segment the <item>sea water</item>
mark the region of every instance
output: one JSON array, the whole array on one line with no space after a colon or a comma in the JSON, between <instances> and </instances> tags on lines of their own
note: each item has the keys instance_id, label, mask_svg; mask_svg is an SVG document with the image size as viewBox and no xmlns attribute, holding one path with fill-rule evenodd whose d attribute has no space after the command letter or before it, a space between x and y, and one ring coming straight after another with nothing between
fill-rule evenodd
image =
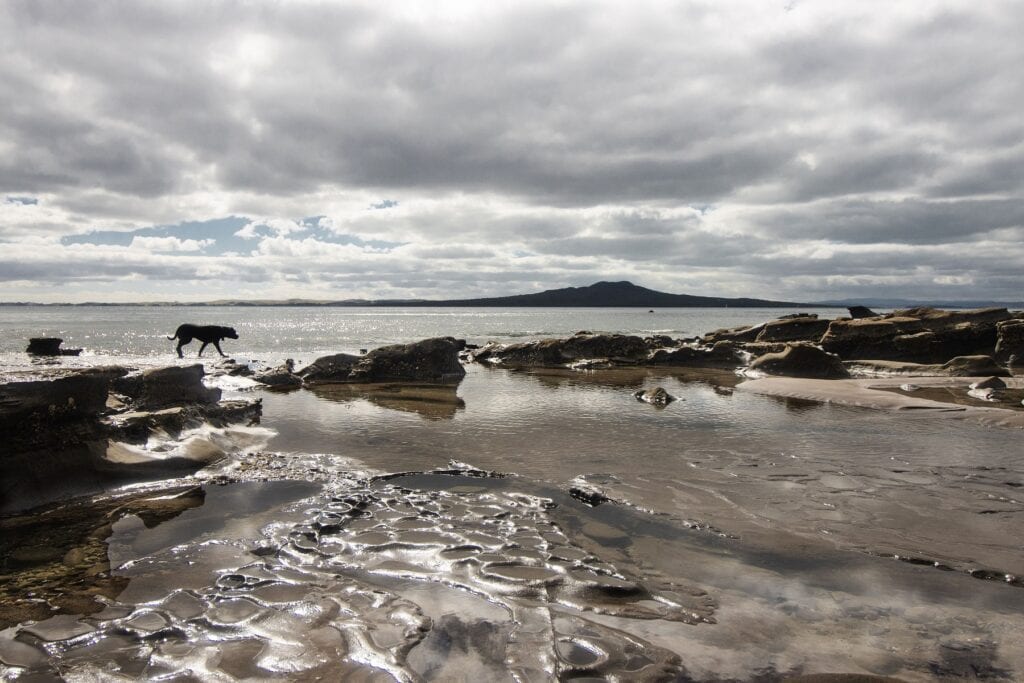
<instances>
[{"instance_id":1,"label":"sea water","mask_svg":"<svg viewBox=\"0 0 1024 683\"><path fill-rule=\"evenodd\" d=\"M208 439L225 457L196 477L182 507L158 524L146 513L124 512L104 542L111 576L124 584L105 610L88 617L60 616L0 633L0 670L8 677L57 669L73 680L165 677L390 680L779 680L788 675L819 672L873 673L911 680L991 678L1011 680L1024 675L1024 543L1019 529L1024 500L1024 448L1019 430L987 428L962 420L807 403L745 393L732 372L646 368L589 372L504 370L472 365L459 386L415 394L336 387L277 394L230 378L210 378L231 397L263 398L264 418L258 431L217 432ZM241 339L224 341L225 352L269 364L446 334L477 343L567 335L579 330L684 336L777 317L784 310L396 309L1 308L7 367L27 363L12 337L59 336L85 353L57 363L158 363L179 362L166 338L181 321L235 326ZM632 392L659 385L680 399L661 409L634 400ZM155 449L194 448L201 434L190 433L185 442L152 443Z\"/></svg>"},{"instance_id":2,"label":"sea water","mask_svg":"<svg viewBox=\"0 0 1024 683\"><path fill-rule=\"evenodd\" d=\"M441 336L452 336L472 343L520 341L545 337L566 337L580 330L641 335L662 334L678 337L695 336L718 328L760 323L793 312L797 309L684 308L680 309L592 308L416 308L136 306L0 306L0 362L24 361L23 352L30 337L58 337L64 340L63 348L84 348L84 354L171 357L176 343L167 340L181 323L235 327L240 339L224 341L222 348L231 355L272 359L344 352ZM842 309L799 309L832 318L846 312ZM198 352L198 341L185 349Z\"/></svg>"}]
</instances>

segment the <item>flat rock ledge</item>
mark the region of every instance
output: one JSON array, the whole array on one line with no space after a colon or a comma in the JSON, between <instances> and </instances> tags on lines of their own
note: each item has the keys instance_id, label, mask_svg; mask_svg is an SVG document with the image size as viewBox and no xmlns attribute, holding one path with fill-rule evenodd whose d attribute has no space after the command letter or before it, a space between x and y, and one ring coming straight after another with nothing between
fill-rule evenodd
<instances>
[{"instance_id":1,"label":"flat rock ledge","mask_svg":"<svg viewBox=\"0 0 1024 683\"><path fill-rule=\"evenodd\" d=\"M783 377L767 377L747 380L738 385L735 390L783 398L888 411L911 412L920 415L929 415L936 419L963 419L994 427L1024 429L1024 411L979 405L964 405L928 399L895 391L901 387L899 378L829 380ZM915 389L941 388L946 389L958 388L966 391L970 383L968 378L933 377L916 381ZM1024 389L1024 378L1013 378L1005 381L1011 388Z\"/></svg>"},{"instance_id":2,"label":"flat rock ledge","mask_svg":"<svg viewBox=\"0 0 1024 683\"><path fill-rule=\"evenodd\" d=\"M219 427L237 423L254 424L260 421L262 405L260 401L220 402L221 390L204 386L202 364L151 369L140 372L119 365L76 370L60 370L6 378L0 385L0 426L7 442L0 463L0 513L20 510L70 496L98 492L124 481L142 481L196 470L206 463L180 458L132 462L116 457L117 444L143 444L154 432L176 437L181 431L207 424Z\"/></svg>"},{"instance_id":3,"label":"flat rock ledge","mask_svg":"<svg viewBox=\"0 0 1024 683\"><path fill-rule=\"evenodd\" d=\"M505 344L493 342L463 355L467 361L508 368L566 368L585 370L627 366L669 366L741 369L748 366L762 374L837 379L859 374L986 375L1009 375L1014 364L1024 364L1024 313L998 308L950 311L924 307L904 309L880 315L862 307L851 307L852 316L826 320L814 314L798 313L757 324L716 330L700 337L681 339L581 332L569 337Z\"/></svg>"}]
</instances>

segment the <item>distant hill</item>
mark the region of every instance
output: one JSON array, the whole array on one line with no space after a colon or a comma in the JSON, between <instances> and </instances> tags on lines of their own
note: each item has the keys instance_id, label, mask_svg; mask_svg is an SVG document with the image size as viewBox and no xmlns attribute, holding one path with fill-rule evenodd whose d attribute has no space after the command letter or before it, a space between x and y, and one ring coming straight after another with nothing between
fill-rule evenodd
<instances>
[{"instance_id":1,"label":"distant hill","mask_svg":"<svg viewBox=\"0 0 1024 683\"><path fill-rule=\"evenodd\" d=\"M371 300L364 299L330 300L291 299L283 300L221 300L195 303L175 302L121 303L52 304L57 305L94 305L106 306L129 305L152 306L298 306L321 307L360 307L381 306L404 307L640 307L645 308L722 307L751 308L782 307L794 308L833 307L827 304L813 304L750 298L726 298L664 293L639 286L627 281L611 282L603 281L587 286L548 290L537 293L485 298L437 300L417 299L393 299ZM8 305L33 305L29 304L3 304Z\"/></svg>"},{"instance_id":2,"label":"distant hill","mask_svg":"<svg viewBox=\"0 0 1024 683\"><path fill-rule=\"evenodd\" d=\"M333 301L290 300L286 301L225 301L209 302L205 305L273 305L306 306L390 306L413 307L648 307L811 307L811 304L748 298L726 298L664 293L639 286L627 281L611 282L602 281L588 286L548 290L538 293L485 298L436 300L416 299L351 300Z\"/></svg>"},{"instance_id":3,"label":"distant hill","mask_svg":"<svg viewBox=\"0 0 1024 683\"><path fill-rule=\"evenodd\" d=\"M486 307L710 307L777 307L781 306L800 307L807 304L749 298L726 298L664 293L639 286L627 281L613 282L602 281L588 286L548 290L538 293L486 298L433 301L416 301L390 302L396 305L412 305Z\"/></svg>"}]
</instances>

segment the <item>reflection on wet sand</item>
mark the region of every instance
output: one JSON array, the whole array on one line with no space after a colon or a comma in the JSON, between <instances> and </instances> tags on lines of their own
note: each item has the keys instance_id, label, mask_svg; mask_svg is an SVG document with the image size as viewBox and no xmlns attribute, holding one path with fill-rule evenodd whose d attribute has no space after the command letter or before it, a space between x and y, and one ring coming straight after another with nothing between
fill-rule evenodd
<instances>
[{"instance_id":1,"label":"reflection on wet sand","mask_svg":"<svg viewBox=\"0 0 1024 683\"><path fill-rule=\"evenodd\" d=\"M618 389L629 389L667 378L671 378L683 384L694 383L704 384L712 387L727 388L735 387L743 378L729 370L709 368L664 368L642 367L618 367L598 370L576 370L560 368L541 368L502 370L490 368L487 372L498 373L507 372L514 376L532 379L541 387L553 389L591 386Z\"/></svg>"},{"instance_id":2,"label":"reflection on wet sand","mask_svg":"<svg viewBox=\"0 0 1024 683\"><path fill-rule=\"evenodd\" d=\"M205 498L204 490L196 485L180 488L96 500L89 504L57 507L38 512L7 517L0 520L0 552L3 562L0 572L0 629L28 620L46 619L56 614L90 614L103 609L102 598L114 599L128 583L126 579L112 574L106 544L117 521L131 516L147 530L177 516L186 510L202 506Z\"/></svg>"},{"instance_id":3,"label":"reflection on wet sand","mask_svg":"<svg viewBox=\"0 0 1024 683\"><path fill-rule=\"evenodd\" d=\"M242 482L206 488L203 503L153 525L116 523L109 544L121 590L89 617L59 616L0 633L0 671L43 674L58 670L72 678L303 679L429 681L471 680L778 681L826 671L892 676L905 681L969 678L1014 679L1024 655L1019 627L1024 591L947 572L839 551L801 541L771 547L687 528L671 520L610 502L588 507L555 488L514 477L495 478L475 470L455 470L360 480L331 477L320 484Z\"/></svg>"},{"instance_id":4,"label":"reflection on wet sand","mask_svg":"<svg viewBox=\"0 0 1024 683\"><path fill-rule=\"evenodd\" d=\"M1019 433L915 413L885 413L793 399L789 402L732 388L740 378L722 372L690 373L661 369L534 373L472 367L459 387L427 387L428 395L379 392L375 401L357 386L265 395L265 424L277 432L270 451L204 473L217 482L183 496L182 509L153 526L142 509L107 519L105 585L55 580L31 622L0 632L0 678L34 673L79 678L325 679L415 681L584 679L773 682L821 672L850 672L917 681L972 678L1014 680L1024 675L1024 593L1016 580L1024 571L1018 533L1022 476ZM681 399L658 411L634 400L633 392L659 385ZM90 587L95 605L81 618L69 602L54 619L49 605ZM421 411L393 410L388 401L445 405L444 419L424 419Z\"/></svg>"},{"instance_id":5,"label":"reflection on wet sand","mask_svg":"<svg viewBox=\"0 0 1024 683\"><path fill-rule=\"evenodd\" d=\"M452 419L458 411L465 408L465 403L457 394L458 384L377 384L328 384L312 386L309 390L322 399L342 403L365 400L383 408L405 412L415 413L427 419Z\"/></svg>"}]
</instances>

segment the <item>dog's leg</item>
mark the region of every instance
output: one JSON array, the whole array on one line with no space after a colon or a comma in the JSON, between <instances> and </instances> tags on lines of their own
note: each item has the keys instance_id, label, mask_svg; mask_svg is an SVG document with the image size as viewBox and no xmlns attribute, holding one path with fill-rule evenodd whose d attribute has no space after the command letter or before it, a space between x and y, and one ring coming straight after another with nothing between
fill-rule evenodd
<instances>
[{"instance_id":1,"label":"dog's leg","mask_svg":"<svg viewBox=\"0 0 1024 683\"><path fill-rule=\"evenodd\" d=\"M177 353L179 357L180 358L184 358L182 348L186 342L183 341L183 340L178 342L177 349Z\"/></svg>"},{"instance_id":2,"label":"dog's leg","mask_svg":"<svg viewBox=\"0 0 1024 683\"><path fill-rule=\"evenodd\" d=\"M198 357L201 357L203 351L209 343L210 342L203 342L202 346L200 348L198 355Z\"/></svg>"},{"instance_id":3,"label":"dog's leg","mask_svg":"<svg viewBox=\"0 0 1024 683\"><path fill-rule=\"evenodd\" d=\"M215 340L213 343L215 347L218 352L222 357L226 357L226 354L224 354L219 345L219 340Z\"/></svg>"}]
</instances>

